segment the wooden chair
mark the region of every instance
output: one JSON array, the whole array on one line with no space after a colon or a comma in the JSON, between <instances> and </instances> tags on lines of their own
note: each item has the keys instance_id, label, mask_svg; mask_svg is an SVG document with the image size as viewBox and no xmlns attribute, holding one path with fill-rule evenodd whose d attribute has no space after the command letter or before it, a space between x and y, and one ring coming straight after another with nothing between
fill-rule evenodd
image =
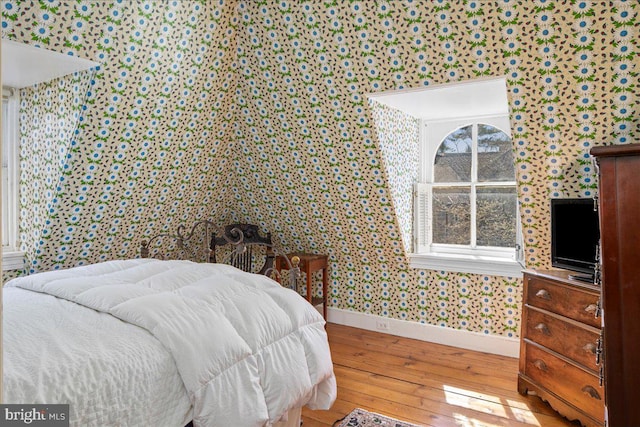
<instances>
[{"instance_id":1,"label":"wooden chair","mask_svg":"<svg viewBox=\"0 0 640 427\"><path fill-rule=\"evenodd\" d=\"M275 257L270 232L266 236L262 236L257 225L237 223L225 226L223 235L213 234L211 240L211 262L223 262L231 265L244 271L261 274L266 274L269 269L273 270Z\"/></svg>"}]
</instances>

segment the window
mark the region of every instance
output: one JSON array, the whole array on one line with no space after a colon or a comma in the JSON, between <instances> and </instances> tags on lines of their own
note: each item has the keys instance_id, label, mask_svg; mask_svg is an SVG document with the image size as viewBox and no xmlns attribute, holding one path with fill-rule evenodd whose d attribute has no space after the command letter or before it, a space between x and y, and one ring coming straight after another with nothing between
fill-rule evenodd
<instances>
[{"instance_id":1,"label":"window","mask_svg":"<svg viewBox=\"0 0 640 427\"><path fill-rule=\"evenodd\" d=\"M421 183L416 185L414 212L415 216L414 227L415 232L414 252L411 256L411 266L474 273L519 276L521 267L517 261L519 249L517 197L514 159L507 114L436 122L423 121L421 141L422 148Z\"/></svg>"},{"instance_id":2,"label":"window","mask_svg":"<svg viewBox=\"0 0 640 427\"><path fill-rule=\"evenodd\" d=\"M3 270L23 268L23 254L18 251L17 239L18 235L18 110L18 99L17 92L3 89L2 106L2 252L3 257L2 264Z\"/></svg>"},{"instance_id":3,"label":"window","mask_svg":"<svg viewBox=\"0 0 640 427\"><path fill-rule=\"evenodd\" d=\"M471 80L429 85L425 87L388 91L368 95L374 109L379 103L405 114L392 114L396 120L405 120L409 136L416 144L405 144L402 149L419 160L419 170L407 170L406 163L399 168L390 163L386 164L388 175L398 177L394 189L401 197L393 197L404 241L412 246L408 255L411 267L458 272L516 277L521 275L521 252L514 161L510 136L509 105L506 78L502 75ZM380 134L384 139L389 125L383 120L375 120ZM381 151L393 154L395 145L381 142ZM413 204L407 189L415 183Z\"/></svg>"}]
</instances>

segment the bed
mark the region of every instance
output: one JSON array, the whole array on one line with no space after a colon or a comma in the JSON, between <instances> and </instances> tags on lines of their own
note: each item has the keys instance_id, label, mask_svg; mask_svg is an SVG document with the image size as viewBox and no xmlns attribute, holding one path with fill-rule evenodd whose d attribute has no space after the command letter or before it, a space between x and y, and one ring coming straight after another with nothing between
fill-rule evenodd
<instances>
[{"instance_id":1,"label":"bed","mask_svg":"<svg viewBox=\"0 0 640 427\"><path fill-rule=\"evenodd\" d=\"M249 273L227 264L169 259L138 258L111 261L69 269L41 273L14 279L4 286L4 403L70 403L70 425L139 426L241 426L299 425L300 407L328 409L336 398L336 385L322 316L296 292L264 275ZM176 236L163 235L160 240L178 237L173 248L184 251L194 233L186 237L180 231ZM210 257L210 235L205 231L206 257ZM247 241L229 239L235 244L241 243L239 253L246 251ZM147 256L151 240L142 245Z\"/></svg>"}]
</instances>

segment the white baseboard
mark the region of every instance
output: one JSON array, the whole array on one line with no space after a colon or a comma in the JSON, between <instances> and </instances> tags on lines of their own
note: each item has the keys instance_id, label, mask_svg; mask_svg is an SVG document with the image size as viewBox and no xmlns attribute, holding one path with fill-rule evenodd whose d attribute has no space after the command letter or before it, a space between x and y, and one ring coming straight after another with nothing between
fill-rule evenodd
<instances>
[{"instance_id":1,"label":"white baseboard","mask_svg":"<svg viewBox=\"0 0 640 427\"><path fill-rule=\"evenodd\" d=\"M396 319L328 307L328 321L334 323L393 335L446 345L482 352L501 355L515 358L519 357L519 339L479 333ZM388 328L382 330L379 326Z\"/></svg>"}]
</instances>

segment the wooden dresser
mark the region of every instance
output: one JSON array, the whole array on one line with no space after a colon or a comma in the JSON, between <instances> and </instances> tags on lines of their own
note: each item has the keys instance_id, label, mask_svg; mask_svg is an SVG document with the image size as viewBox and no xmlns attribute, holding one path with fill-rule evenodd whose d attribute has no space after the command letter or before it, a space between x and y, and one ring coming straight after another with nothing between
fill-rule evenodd
<instances>
[{"instance_id":1,"label":"wooden dresser","mask_svg":"<svg viewBox=\"0 0 640 427\"><path fill-rule=\"evenodd\" d=\"M601 338L601 319L599 315L600 287L571 279L568 271L556 270L535 271L527 269L524 273L524 293L518 389L521 394L533 394L550 403L553 408L570 420L579 420L584 426L604 426L604 390L601 385L599 357Z\"/></svg>"},{"instance_id":2,"label":"wooden dresser","mask_svg":"<svg viewBox=\"0 0 640 427\"><path fill-rule=\"evenodd\" d=\"M602 303L604 323L604 361L605 395L608 427L619 427L640 426L640 403L638 399L640 392L640 171L640 143L592 148L591 153L596 159L599 169L599 210L600 214Z\"/></svg>"}]
</instances>

